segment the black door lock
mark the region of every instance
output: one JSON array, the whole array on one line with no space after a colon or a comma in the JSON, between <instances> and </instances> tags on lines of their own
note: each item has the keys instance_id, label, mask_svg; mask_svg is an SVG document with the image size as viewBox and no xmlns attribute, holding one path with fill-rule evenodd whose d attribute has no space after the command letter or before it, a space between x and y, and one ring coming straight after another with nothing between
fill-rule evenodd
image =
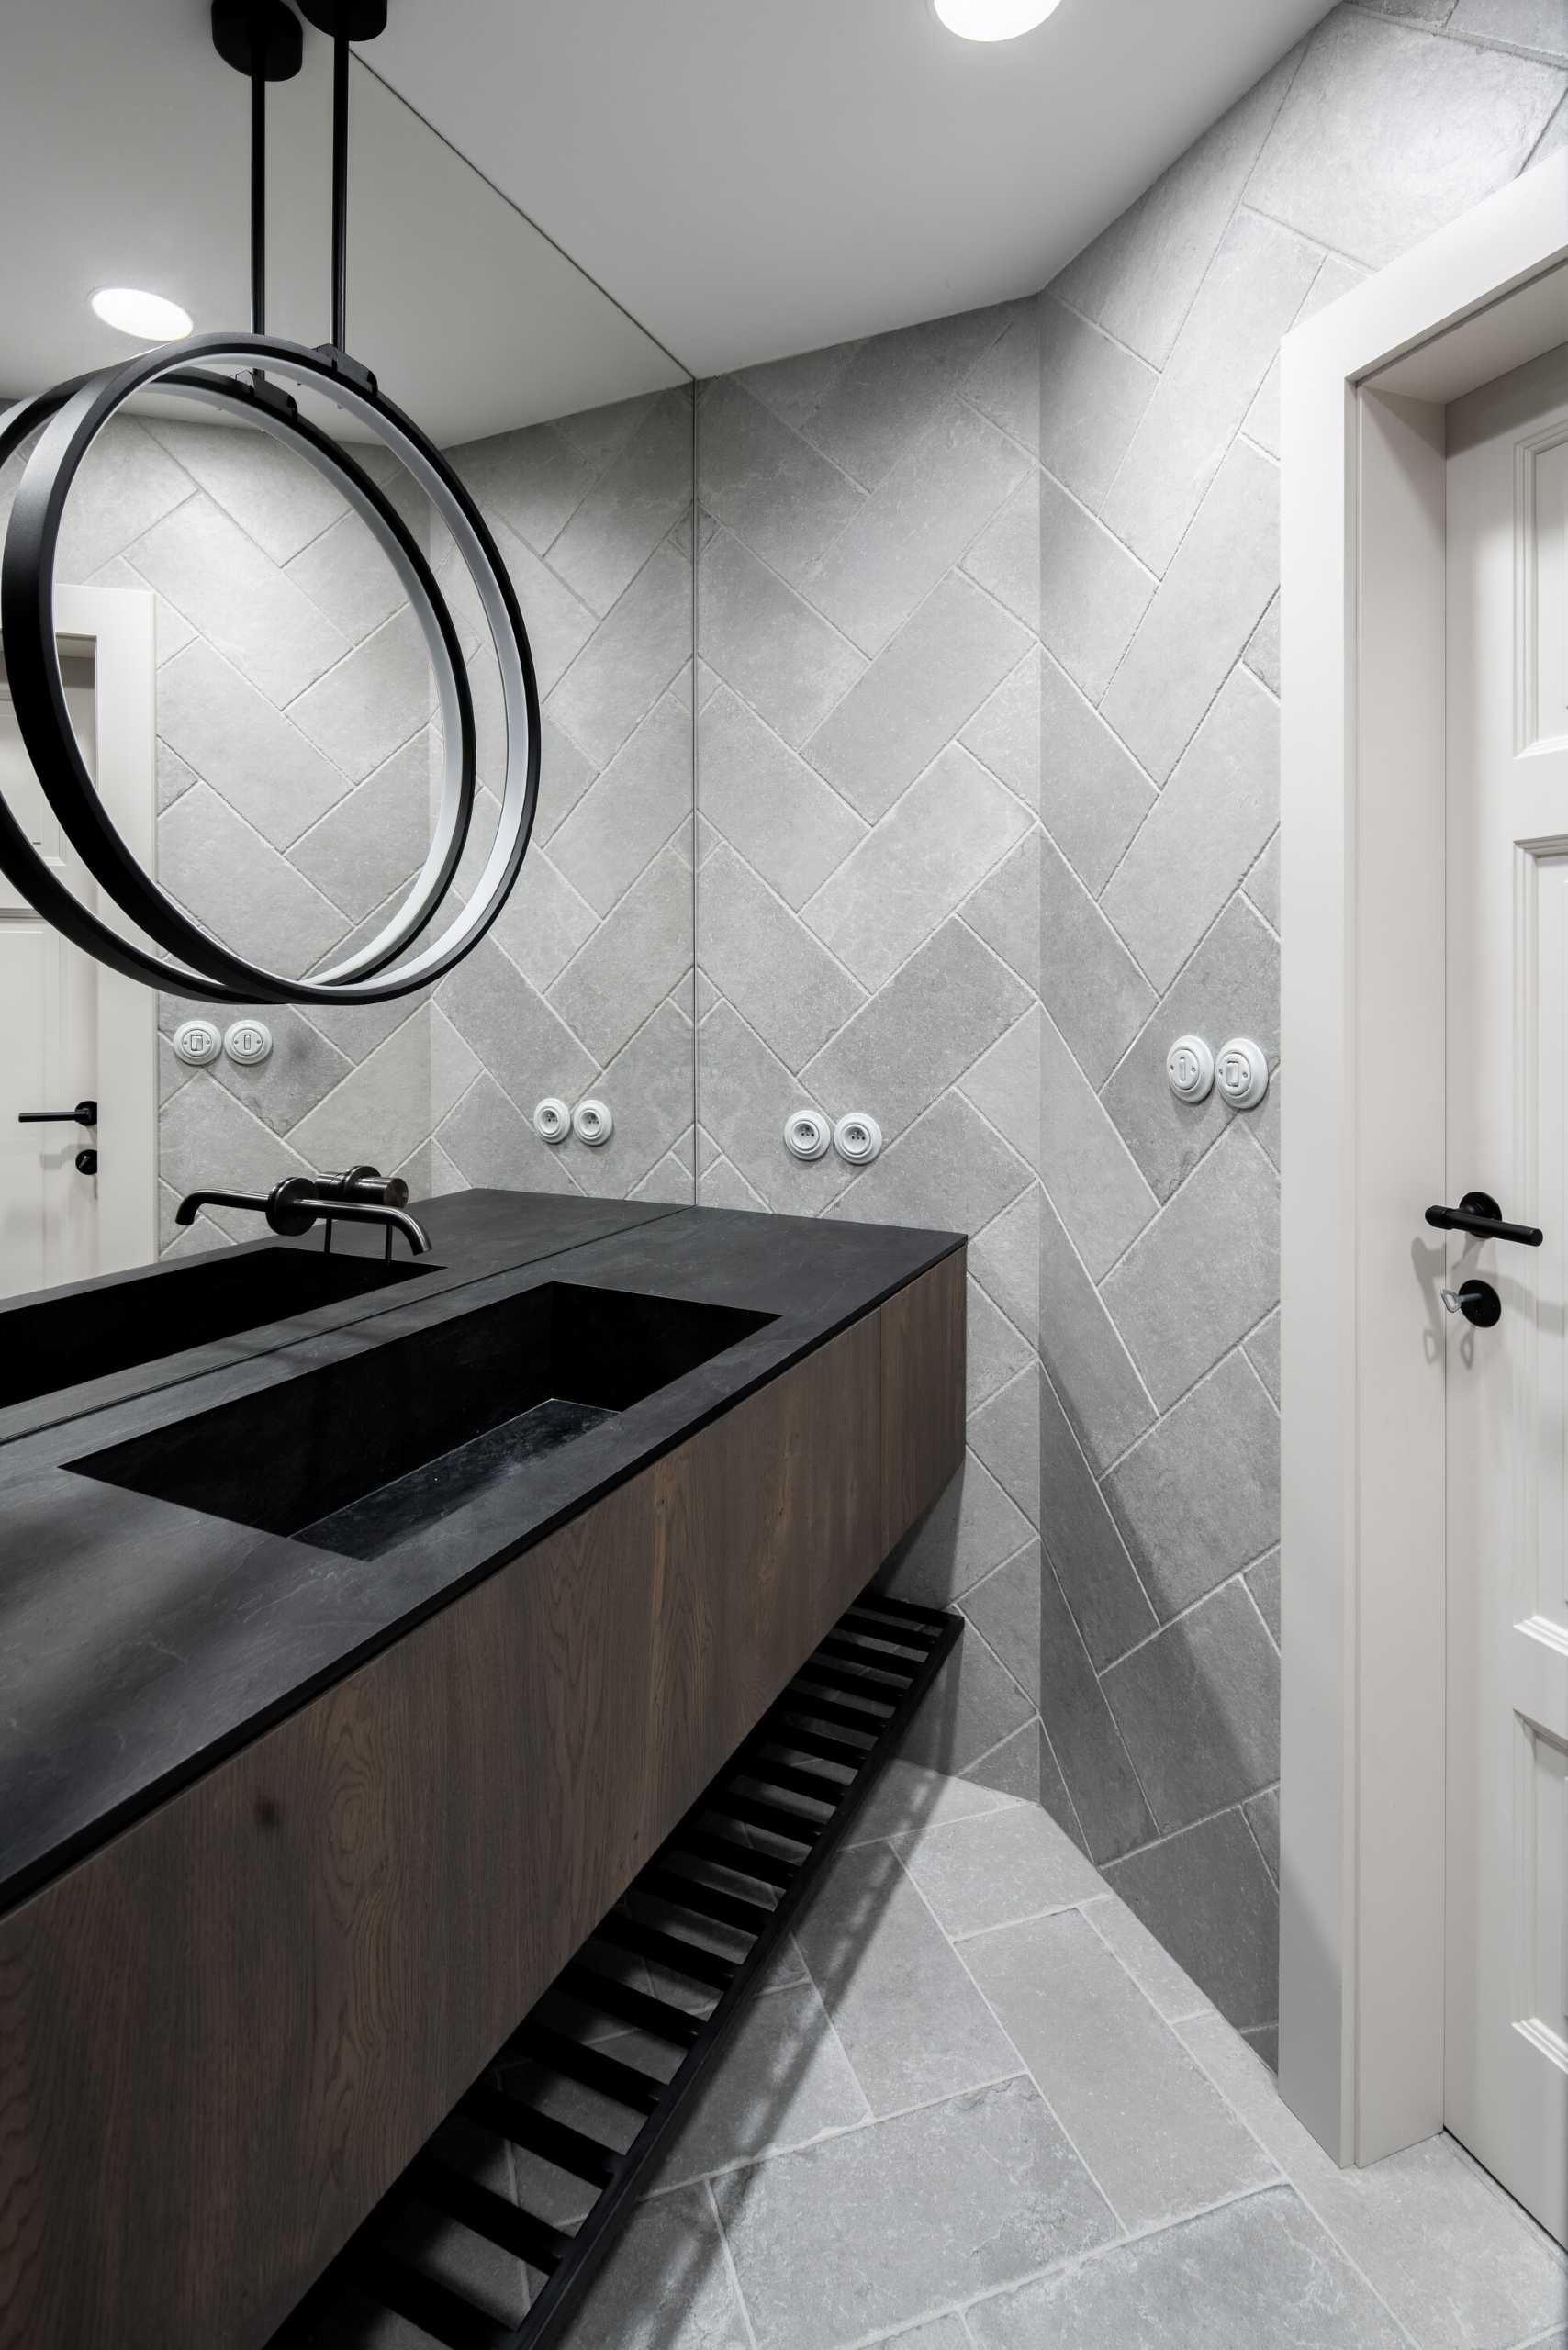
<instances>
[{"instance_id":1,"label":"black door lock","mask_svg":"<svg viewBox=\"0 0 1568 2350\"><path fill-rule=\"evenodd\" d=\"M1450 1313L1459 1313L1474 1326L1485 1328L1492 1327L1500 1320L1502 1310L1501 1301L1495 1289L1484 1280L1471 1278L1463 1281L1457 1292L1445 1289L1440 1293L1443 1304Z\"/></svg>"}]
</instances>

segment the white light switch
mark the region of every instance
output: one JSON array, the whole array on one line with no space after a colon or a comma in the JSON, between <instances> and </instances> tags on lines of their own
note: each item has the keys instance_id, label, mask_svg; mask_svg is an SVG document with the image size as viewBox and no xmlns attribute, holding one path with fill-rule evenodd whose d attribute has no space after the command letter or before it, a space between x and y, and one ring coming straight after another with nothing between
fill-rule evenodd
<instances>
[{"instance_id":1,"label":"white light switch","mask_svg":"<svg viewBox=\"0 0 1568 2350\"><path fill-rule=\"evenodd\" d=\"M207 1066L218 1057L223 1046L222 1034L215 1024L206 1019L193 1019L184 1023L175 1030L173 1039L173 1048L178 1059L188 1067Z\"/></svg>"},{"instance_id":2,"label":"white light switch","mask_svg":"<svg viewBox=\"0 0 1568 2350\"><path fill-rule=\"evenodd\" d=\"M265 1024L254 1018L242 1018L230 1024L223 1038L224 1049L231 1060L241 1066L252 1066L264 1061L273 1053L272 1033Z\"/></svg>"},{"instance_id":3,"label":"white light switch","mask_svg":"<svg viewBox=\"0 0 1568 2350\"><path fill-rule=\"evenodd\" d=\"M1256 1042L1248 1038L1232 1038L1221 1046L1215 1067L1217 1088L1232 1109L1246 1110L1256 1107L1265 1097L1270 1082L1267 1058Z\"/></svg>"},{"instance_id":4,"label":"white light switch","mask_svg":"<svg viewBox=\"0 0 1568 2350\"><path fill-rule=\"evenodd\" d=\"M1178 1099L1189 1103L1196 1103L1207 1098L1215 1080L1215 1057L1205 1039L1194 1035L1185 1035L1177 1038L1167 1054L1167 1073L1171 1091Z\"/></svg>"}]
</instances>

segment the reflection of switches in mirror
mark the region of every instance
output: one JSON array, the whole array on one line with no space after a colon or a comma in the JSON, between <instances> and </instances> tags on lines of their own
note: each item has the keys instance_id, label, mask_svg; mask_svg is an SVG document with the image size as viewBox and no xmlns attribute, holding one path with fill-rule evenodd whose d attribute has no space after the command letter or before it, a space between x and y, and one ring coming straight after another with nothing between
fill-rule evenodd
<instances>
[{"instance_id":1,"label":"reflection of switches in mirror","mask_svg":"<svg viewBox=\"0 0 1568 2350\"><path fill-rule=\"evenodd\" d=\"M223 1037L224 1049L230 1059L242 1066L257 1065L269 1058L273 1048L272 1035L266 1024L256 1019L241 1019L230 1024Z\"/></svg>"},{"instance_id":2,"label":"reflection of switches in mirror","mask_svg":"<svg viewBox=\"0 0 1568 2350\"><path fill-rule=\"evenodd\" d=\"M1211 1091L1215 1077L1215 1058L1205 1040L1194 1035L1185 1035L1177 1038L1169 1050L1167 1060L1167 1073L1171 1091L1179 1100L1191 1103L1202 1102Z\"/></svg>"}]
</instances>

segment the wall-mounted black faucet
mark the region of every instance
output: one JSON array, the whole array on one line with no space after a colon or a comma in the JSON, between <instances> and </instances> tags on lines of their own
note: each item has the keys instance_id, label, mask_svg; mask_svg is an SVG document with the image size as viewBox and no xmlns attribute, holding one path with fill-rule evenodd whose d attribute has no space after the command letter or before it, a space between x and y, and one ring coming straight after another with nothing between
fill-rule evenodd
<instances>
[{"instance_id":1,"label":"wall-mounted black faucet","mask_svg":"<svg viewBox=\"0 0 1568 2350\"><path fill-rule=\"evenodd\" d=\"M400 1177L384 1177L373 1167L367 1165L316 1179L301 1176L284 1179L263 1198L217 1191L196 1192L185 1196L175 1213L176 1224L188 1227L204 1206L217 1205L263 1214L271 1228L282 1237L296 1237L308 1232L318 1221L326 1220L325 1248L330 1249L333 1221L377 1225L386 1231L386 1254L390 1257L393 1232L402 1232L413 1255L427 1253L431 1246L426 1230L407 1209L408 1185Z\"/></svg>"}]
</instances>

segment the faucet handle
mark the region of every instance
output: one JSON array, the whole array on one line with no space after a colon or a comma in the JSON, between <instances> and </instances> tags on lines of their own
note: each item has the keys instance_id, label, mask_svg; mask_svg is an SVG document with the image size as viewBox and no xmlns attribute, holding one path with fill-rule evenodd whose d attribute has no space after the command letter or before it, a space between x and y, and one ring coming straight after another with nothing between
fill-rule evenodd
<instances>
[{"instance_id":1,"label":"faucet handle","mask_svg":"<svg viewBox=\"0 0 1568 2350\"><path fill-rule=\"evenodd\" d=\"M362 1163L342 1173L321 1175L309 1187L318 1197L360 1202L400 1209L407 1206L409 1195L408 1182L399 1176L384 1177L375 1166Z\"/></svg>"}]
</instances>

